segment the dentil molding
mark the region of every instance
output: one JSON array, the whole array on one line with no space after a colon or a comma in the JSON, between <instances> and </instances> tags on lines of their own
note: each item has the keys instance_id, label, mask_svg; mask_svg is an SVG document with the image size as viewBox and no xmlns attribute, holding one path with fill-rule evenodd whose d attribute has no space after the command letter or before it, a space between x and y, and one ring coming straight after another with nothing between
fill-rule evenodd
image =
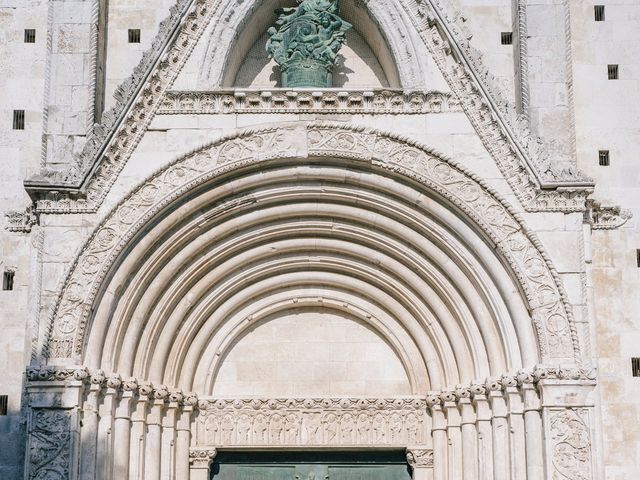
<instances>
[{"instance_id":1,"label":"dentil molding","mask_svg":"<svg viewBox=\"0 0 640 480\"><path fill-rule=\"evenodd\" d=\"M225 91L204 92L184 91L167 91L158 111L158 115L185 114L272 114L277 113L354 114L396 114L411 115L433 113L458 112L461 108L457 97L450 93L434 91L408 91L387 89L367 90L292 90L280 89L258 90L236 89Z\"/></svg>"}]
</instances>

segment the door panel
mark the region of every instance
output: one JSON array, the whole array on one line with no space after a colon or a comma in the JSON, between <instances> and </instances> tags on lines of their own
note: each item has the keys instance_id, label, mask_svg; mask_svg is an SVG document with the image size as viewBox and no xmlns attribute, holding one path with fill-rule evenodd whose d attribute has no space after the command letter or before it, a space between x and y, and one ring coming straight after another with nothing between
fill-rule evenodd
<instances>
[{"instance_id":1,"label":"door panel","mask_svg":"<svg viewBox=\"0 0 640 480\"><path fill-rule=\"evenodd\" d=\"M220 452L212 467L212 480L410 480L411 476L403 452L386 452Z\"/></svg>"}]
</instances>

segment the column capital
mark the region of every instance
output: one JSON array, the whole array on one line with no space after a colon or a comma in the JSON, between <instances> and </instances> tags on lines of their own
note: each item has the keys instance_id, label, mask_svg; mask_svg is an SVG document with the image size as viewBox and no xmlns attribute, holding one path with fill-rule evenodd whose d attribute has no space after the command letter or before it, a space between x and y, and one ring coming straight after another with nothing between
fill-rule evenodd
<instances>
[{"instance_id":1,"label":"column capital","mask_svg":"<svg viewBox=\"0 0 640 480\"><path fill-rule=\"evenodd\" d=\"M189 451L189 462L193 469L206 469L208 470L213 460L217 454L217 450L214 448L191 448Z\"/></svg>"},{"instance_id":2,"label":"column capital","mask_svg":"<svg viewBox=\"0 0 640 480\"><path fill-rule=\"evenodd\" d=\"M433 449L430 449L423 446L413 446L407 448L406 453L406 458L409 465L412 469L419 468L433 468Z\"/></svg>"}]
</instances>

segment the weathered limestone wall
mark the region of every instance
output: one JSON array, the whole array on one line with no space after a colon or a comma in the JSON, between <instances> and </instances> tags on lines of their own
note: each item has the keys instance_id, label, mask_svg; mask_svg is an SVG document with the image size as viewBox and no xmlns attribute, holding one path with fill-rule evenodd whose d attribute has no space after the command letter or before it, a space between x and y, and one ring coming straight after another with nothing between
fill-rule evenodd
<instances>
[{"instance_id":1,"label":"weathered limestone wall","mask_svg":"<svg viewBox=\"0 0 640 480\"><path fill-rule=\"evenodd\" d=\"M634 478L640 475L640 428L634 419L640 418L640 378L631 377L631 357L640 357L640 297L637 293L640 282L640 269L637 264L636 249L640 249L640 165L638 161L640 138L639 107L640 101L640 6L635 2L602 1L596 3L605 5L605 22L595 22L592 2L572 0L572 34L575 84L575 112L578 166L596 180L596 197L604 205L620 205L635 215L621 230L594 232L591 246L593 274L590 289L596 326L594 355L598 358L602 404L602 453L604 476L607 480ZM619 64L619 80L607 80L607 64ZM610 166L599 166L598 150L610 150Z\"/></svg>"},{"instance_id":2,"label":"weathered limestone wall","mask_svg":"<svg viewBox=\"0 0 640 480\"><path fill-rule=\"evenodd\" d=\"M221 397L256 396L265 398L276 397L304 398L318 396L360 396L375 397L411 395L411 390L404 367L389 345L370 328L343 314L315 309L278 315L258 325L239 340L223 361L215 380L213 394Z\"/></svg>"},{"instance_id":3,"label":"weathered limestone wall","mask_svg":"<svg viewBox=\"0 0 640 480\"><path fill-rule=\"evenodd\" d=\"M0 80L0 213L2 217L10 210L26 208L30 202L22 186L22 180L40 169L43 100L46 68L47 34L47 0L17 0L1 2L0 7L0 57L2 61ZM8 233L3 227L0 231L0 276L6 271L15 271L14 291L0 291L0 361L2 368L0 383L0 394L8 395L8 416L0 416L0 479L22 479L25 439L23 418L21 414L21 399L23 391L24 369L31 356L31 321L37 313L37 303L30 301L38 296L37 249L42 239L39 234L28 235ZM13 109L25 111L25 130L12 130ZM36 29L36 43L24 43L24 29Z\"/></svg>"},{"instance_id":4,"label":"weathered limestone wall","mask_svg":"<svg viewBox=\"0 0 640 480\"><path fill-rule=\"evenodd\" d=\"M108 26L106 60L106 74L105 105L107 110L113 106L115 101L113 95L119 84L129 76L142 57L143 52L149 49L158 29L158 24L169 14L169 9L175 2L171 0L108 0ZM128 29L140 29L140 43L128 43Z\"/></svg>"},{"instance_id":5,"label":"weathered limestone wall","mask_svg":"<svg viewBox=\"0 0 640 480\"><path fill-rule=\"evenodd\" d=\"M600 0L607 6L605 23L593 23L593 4L579 0L570 0L573 69L567 72L564 2L524 1L528 12L530 103L534 130L558 141L558 156L573 154L571 142L574 115L577 165L597 180L596 199L635 210L635 217L621 231L594 231L591 242L584 236L581 214L526 213L526 223L536 232L559 272L581 326L581 334L589 336L588 322L596 322L591 353L599 365L603 439L596 447L602 475L608 480L633 478L639 473L636 459L640 457L640 432L634 420L640 416L640 380L631 377L630 356L640 356L640 300L636 292L640 282L635 251L640 245L640 173L637 158L640 130L638 126L640 6L627 2ZM513 193L462 111L417 115L386 115L246 114L182 114L157 116L98 215L44 215L30 234L0 232L0 270L16 269L16 284L13 292L0 292L0 358L4 360L0 394L9 394L9 416L0 418L0 478L21 478L24 442L20 414L24 367L30 360L33 336L44 337L44 324L61 280L75 253L102 216L143 178L187 151L235 129L271 123L318 119L347 121L409 136L432 146L476 173L519 208ZM0 7L0 56L4 59L0 79L0 213L23 209L29 202L21 182L38 171L44 157L52 167L68 163L72 151L77 151L91 122L91 95L100 89L90 83L94 77L91 48L96 2L28 0L6 1ZM106 107L112 106L114 89L131 71L152 40L160 20L165 17L172 0L137 1L111 0L109 4L106 64ZM455 0L467 20L472 45L484 53L486 63L504 89L505 97L515 99L518 45L500 46L500 32L514 30L515 9L510 0ZM11 130L11 110L26 110L26 130ZM354 72L355 83L369 84L377 65L370 65L368 72ZM620 81L606 80L606 65L620 63ZM597 166L599 149L611 150L611 167ZM141 28L141 44L128 44L127 29ZM37 28L36 44L23 44L23 29ZM232 352L226 378L238 367ZM401 384L399 370L393 370L388 377ZM307 331L290 331L292 342ZM238 351L254 349L255 344L238 345ZM47 133L45 156L42 152L42 133ZM440 79L424 87L441 89ZM381 353L379 363L390 364L389 358ZM573 83L572 93L566 83L570 72ZM571 92L576 111L569 111ZM48 98L47 119L42 116ZM47 68L47 50L52 54Z\"/></svg>"}]
</instances>

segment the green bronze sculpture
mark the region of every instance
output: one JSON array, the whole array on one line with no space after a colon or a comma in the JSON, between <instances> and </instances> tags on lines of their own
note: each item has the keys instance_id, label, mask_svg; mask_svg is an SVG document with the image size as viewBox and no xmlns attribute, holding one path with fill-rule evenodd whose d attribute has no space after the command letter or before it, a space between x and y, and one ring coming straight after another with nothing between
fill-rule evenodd
<instances>
[{"instance_id":1,"label":"green bronze sculpture","mask_svg":"<svg viewBox=\"0 0 640 480\"><path fill-rule=\"evenodd\" d=\"M338 53L346 39L345 33L353 26L339 17L338 0L298 0L299 7L277 9L278 18L276 25L268 30L270 38L267 44L267 53L279 64L281 71L281 86L286 88L307 87L328 88L332 86L332 73Z\"/></svg>"}]
</instances>

